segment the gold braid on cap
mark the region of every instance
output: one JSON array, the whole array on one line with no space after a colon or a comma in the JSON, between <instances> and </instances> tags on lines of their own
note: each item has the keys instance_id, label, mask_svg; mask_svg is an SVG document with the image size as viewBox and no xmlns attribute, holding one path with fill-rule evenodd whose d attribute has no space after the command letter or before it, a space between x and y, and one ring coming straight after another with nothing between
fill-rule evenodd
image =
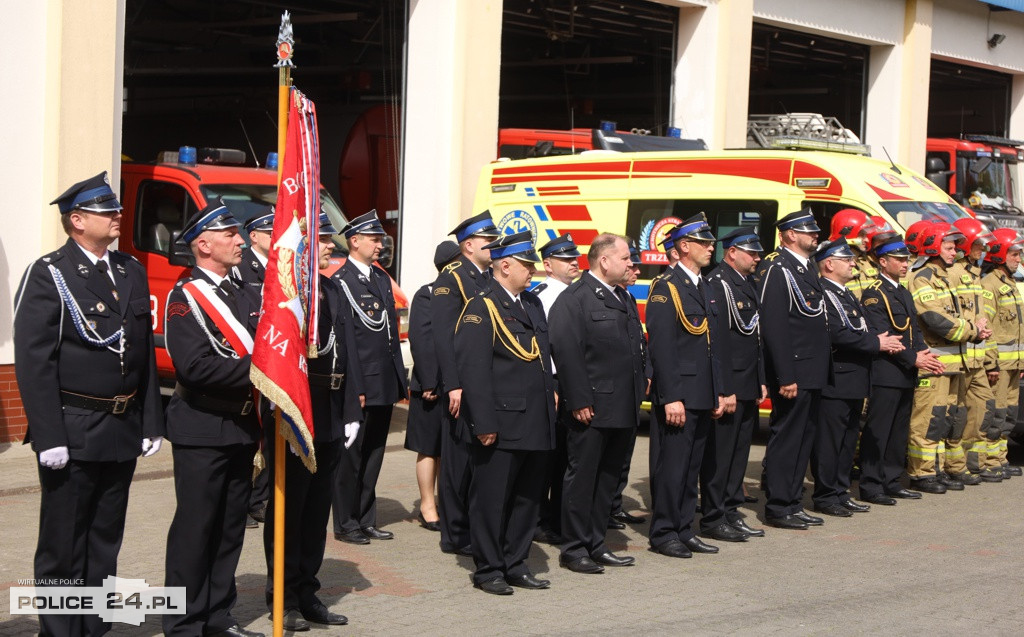
<instances>
[{"instance_id":1,"label":"gold braid on cap","mask_svg":"<svg viewBox=\"0 0 1024 637\"><path fill-rule=\"evenodd\" d=\"M669 288L670 293L677 316L686 331L693 335L705 335L708 344L710 344L710 339L708 327L708 320L706 316L699 325L694 326L687 317L682 307L681 300L677 288L672 282L665 281Z\"/></svg>"}]
</instances>

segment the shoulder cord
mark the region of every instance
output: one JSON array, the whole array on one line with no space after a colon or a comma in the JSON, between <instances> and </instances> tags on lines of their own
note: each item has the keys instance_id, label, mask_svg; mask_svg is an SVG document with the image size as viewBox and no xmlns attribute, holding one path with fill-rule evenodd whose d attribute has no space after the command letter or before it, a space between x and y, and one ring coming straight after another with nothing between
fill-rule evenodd
<instances>
[{"instance_id":1,"label":"shoulder cord","mask_svg":"<svg viewBox=\"0 0 1024 637\"><path fill-rule=\"evenodd\" d=\"M720 280L726 297L729 314L729 321L730 327L735 327L740 334L747 336L751 335L757 331L759 323L759 311L754 313L749 323L744 322L740 314L730 285L723 279Z\"/></svg>"},{"instance_id":2,"label":"shoulder cord","mask_svg":"<svg viewBox=\"0 0 1024 637\"><path fill-rule=\"evenodd\" d=\"M842 305L840 300L834 292L828 289L824 290L826 296L837 311L843 324L849 329L856 332L867 332L868 329L863 316L859 317L859 325L854 325L850 319Z\"/></svg>"},{"instance_id":3,"label":"shoulder cord","mask_svg":"<svg viewBox=\"0 0 1024 637\"><path fill-rule=\"evenodd\" d=\"M912 337L911 321L909 316L902 326L897 325L887 296L880 288L879 293L886 307L890 322L893 328L901 332L911 329L911 335Z\"/></svg>"},{"instance_id":4,"label":"shoulder cord","mask_svg":"<svg viewBox=\"0 0 1024 637\"><path fill-rule=\"evenodd\" d=\"M58 292L65 306L68 310L75 328L82 340L96 347L105 347L110 351L119 355L123 355L124 349L124 327L120 328L109 336L105 338L101 338L94 328L88 325L83 312L69 290L61 272L52 264L48 267ZM111 345L117 341L119 345L115 348Z\"/></svg>"},{"instance_id":5,"label":"shoulder cord","mask_svg":"<svg viewBox=\"0 0 1024 637\"><path fill-rule=\"evenodd\" d=\"M468 303L468 298L465 292L463 284L460 277L455 273L454 267L450 272L455 281L458 288L462 297L464 306Z\"/></svg>"},{"instance_id":6,"label":"shoulder cord","mask_svg":"<svg viewBox=\"0 0 1024 637\"><path fill-rule=\"evenodd\" d=\"M195 299L188 293L183 290L184 296L191 309L191 313L194 318L216 353L223 358L239 359L240 358L232 347L224 345L215 338L208 328L204 319L205 314Z\"/></svg>"},{"instance_id":7,"label":"shoulder cord","mask_svg":"<svg viewBox=\"0 0 1024 637\"><path fill-rule=\"evenodd\" d=\"M359 306L352 294L346 282L342 279L338 279L352 309L354 315L358 317L365 327L374 332L380 332L386 327L388 330L388 336L390 341L390 326L386 307L382 309L382 315L380 319L373 319L366 314Z\"/></svg>"},{"instance_id":8,"label":"shoulder cord","mask_svg":"<svg viewBox=\"0 0 1024 637\"><path fill-rule=\"evenodd\" d=\"M683 309L677 288L671 282L665 281L669 289L677 316L686 331L693 335L704 335L710 345L710 337L708 333L708 320L706 316L699 325L694 326L687 317Z\"/></svg>"},{"instance_id":9,"label":"shoulder cord","mask_svg":"<svg viewBox=\"0 0 1024 637\"><path fill-rule=\"evenodd\" d=\"M540 351L536 336L531 337L531 348L528 352L509 330L494 303L491 299L484 297L483 300L488 310L489 316L493 326L492 345L495 338L500 341L505 348L516 357L526 362L531 362L540 358ZM543 369L543 360L540 361Z\"/></svg>"},{"instance_id":10,"label":"shoulder cord","mask_svg":"<svg viewBox=\"0 0 1024 637\"><path fill-rule=\"evenodd\" d=\"M790 301L790 309L792 310L795 301L798 312L804 316L810 318L822 315L825 311L824 301L820 301L816 309L810 306L807 302L801 291L793 274L788 268L782 267L781 269L788 282Z\"/></svg>"}]
</instances>

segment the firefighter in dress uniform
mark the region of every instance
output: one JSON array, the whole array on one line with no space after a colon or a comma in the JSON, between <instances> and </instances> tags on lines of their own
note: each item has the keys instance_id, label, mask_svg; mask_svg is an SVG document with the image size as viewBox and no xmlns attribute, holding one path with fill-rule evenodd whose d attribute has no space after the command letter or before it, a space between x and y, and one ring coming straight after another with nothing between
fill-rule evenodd
<instances>
[{"instance_id":1,"label":"firefighter in dress uniform","mask_svg":"<svg viewBox=\"0 0 1024 637\"><path fill-rule=\"evenodd\" d=\"M890 335L887 331L876 334L871 333L860 304L848 286L852 279L856 256L845 239L841 238L820 244L813 258L817 264L822 280L834 368L834 380L822 390L821 418L811 457L811 469L814 480L813 503L817 512L836 517L850 517L856 512L866 512L870 507L853 501L850 494L851 474L864 402L870 391L870 371L873 359L881 352L894 354L904 349L900 335Z\"/></svg>"},{"instance_id":2,"label":"firefighter in dress uniform","mask_svg":"<svg viewBox=\"0 0 1024 637\"><path fill-rule=\"evenodd\" d=\"M534 537L535 541L556 545L561 544L562 488L568 462L566 440L565 411L560 409L556 425L556 446L549 463L548 485L541 503L538 527ZM551 308L558 297L568 286L580 276L578 258L581 256L570 234L563 234L540 247L539 251L547 278L531 290L541 301L546 316L550 315ZM557 368L553 362L553 371L557 386L558 375Z\"/></svg>"},{"instance_id":3,"label":"firefighter in dress uniform","mask_svg":"<svg viewBox=\"0 0 1024 637\"><path fill-rule=\"evenodd\" d=\"M681 260L653 283L647 307L646 322L653 368L651 399L657 415L657 426L651 435L658 438L657 464L651 468L652 512L649 541L652 551L674 558L690 558L693 552L717 554L718 548L704 543L694 533L692 526L696 511L698 479L706 440L714 419L735 408L735 396L725 394L728 390L719 366L720 356L718 340L726 335L721 332L721 318L700 271L710 263L715 240L703 212L672 228L670 233Z\"/></svg>"},{"instance_id":4,"label":"firefighter in dress uniform","mask_svg":"<svg viewBox=\"0 0 1024 637\"><path fill-rule=\"evenodd\" d=\"M765 453L766 523L780 528L800 529L823 524L823 519L806 513L802 506L803 481L820 417L821 392L831 379L832 369L826 313L821 280L809 260L816 247L819 229L809 208L785 215L777 223L781 248L763 260L759 270L760 288L760 326L765 355L766 378L771 393L773 409L770 422L770 435Z\"/></svg>"},{"instance_id":5,"label":"firefighter in dress uniform","mask_svg":"<svg viewBox=\"0 0 1024 637\"><path fill-rule=\"evenodd\" d=\"M455 361L454 336L459 319L468 301L487 285L491 275L491 254L484 246L499 235L488 210L461 221L452 231L460 248L461 256L444 268L435 281L431 303L432 323L435 339L435 349L442 379L441 400L450 415L441 437L441 464L439 484L439 511L441 531L440 547L443 552L471 556L468 506L469 488L472 471L472 435L467 423L460 417L462 393L461 373Z\"/></svg>"},{"instance_id":6,"label":"firefighter in dress uniform","mask_svg":"<svg viewBox=\"0 0 1024 637\"><path fill-rule=\"evenodd\" d=\"M397 317L391 279L384 270L374 264L380 253L385 232L374 209L352 220L343 230L348 245L349 257L332 278L340 287L349 306L355 328L359 373L353 378L361 392L359 400L363 411L362 425L350 447L341 452L335 473L333 520L335 538L349 543L367 544L372 540L391 540L394 533L377 528L376 485L382 466L394 404L408 397L407 380L399 341Z\"/></svg>"},{"instance_id":7,"label":"firefighter in dress uniform","mask_svg":"<svg viewBox=\"0 0 1024 637\"><path fill-rule=\"evenodd\" d=\"M736 411L723 415L710 430L701 471L701 533L707 537L724 541L744 541L750 537L764 537L764 529L750 527L738 507L745 502L743 485L753 433L759 418L758 406L767 396L759 332L758 298L751 278L761 260L762 246L754 228L741 226L722 237L723 260L708 276L711 296L726 317L727 334L722 335L723 373L732 377L732 389L736 396Z\"/></svg>"},{"instance_id":8,"label":"firefighter in dress uniform","mask_svg":"<svg viewBox=\"0 0 1024 637\"><path fill-rule=\"evenodd\" d=\"M960 385L963 381L964 344L982 338L981 330L962 315L949 272L956 255L956 242L964 237L955 226L941 221L923 220L908 226L906 244L923 264L910 275L907 288L913 296L923 339L946 368L942 375L923 375L915 392L908 445L908 468L911 490L934 494L946 493L947 488L938 478L946 441L960 441L966 422L966 407L958 401Z\"/></svg>"},{"instance_id":9,"label":"firefighter in dress uniform","mask_svg":"<svg viewBox=\"0 0 1024 637\"><path fill-rule=\"evenodd\" d=\"M308 376L314 431L312 442L317 465L315 474L309 471L295 452L285 454L286 478L285 519L284 614L282 623L285 630L304 631L310 629L310 622L325 625L345 625L347 617L330 611L316 595L321 586L317 576L322 565L326 546L327 526L331 508L334 474L340 453L354 443L362 413L359 402L358 367L353 319L347 301L336 283L328 277L319 274L320 292L317 355L308 359ZM263 541L267 567L266 602L271 611L273 601L275 520L272 514L264 526ZM325 212L319 215L318 265L321 270L328 267L334 246L332 238L338 232ZM274 476L274 426L264 428L264 448L268 450L266 474ZM272 490L268 507L273 511L276 496Z\"/></svg>"},{"instance_id":10,"label":"firefighter in dress uniform","mask_svg":"<svg viewBox=\"0 0 1024 637\"><path fill-rule=\"evenodd\" d=\"M463 417L472 434L473 471L469 492L470 533L474 565L473 584L485 592L498 595L512 594L512 586L528 589L547 589L551 582L534 577L525 562L530 549L546 475L546 464L555 441L555 389L550 362L548 327L540 301L526 292L538 261L530 231L503 236L483 247L491 253L493 276L484 289L471 298L459 320L454 342L462 395Z\"/></svg>"},{"instance_id":11,"label":"firefighter in dress uniform","mask_svg":"<svg viewBox=\"0 0 1024 637\"><path fill-rule=\"evenodd\" d=\"M922 339L911 293L899 282L907 275L910 253L901 235L893 233L875 237L871 251L879 267L879 278L863 290L861 303L872 333L889 333L900 336L904 349L893 354L882 352L873 361L870 376L871 385L866 416L859 447L861 468L859 483L860 499L868 503L889 506L897 504L895 497L907 498L915 496L902 486L901 479L904 472L911 411L919 370L931 374L942 374L943 366Z\"/></svg>"},{"instance_id":12,"label":"firefighter in dress uniform","mask_svg":"<svg viewBox=\"0 0 1024 637\"><path fill-rule=\"evenodd\" d=\"M253 459L261 435L250 378L252 343L260 312L259 294L230 276L231 267L239 263L244 242L238 231L239 223L222 203L215 201L188 219L178 241L191 249L196 264L187 279L179 280L167 297L164 329L168 352L175 366L176 386L166 410L168 439L173 443L174 476L177 505L168 534L166 549L165 586L185 586L187 599L184 615L164 615L162 628L167 635L225 634L257 635L240 627L231 612L237 598L235 573L241 553L251 489Z\"/></svg>"},{"instance_id":13,"label":"firefighter in dress uniform","mask_svg":"<svg viewBox=\"0 0 1024 637\"><path fill-rule=\"evenodd\" d=\"M875 281L878 275L877 268L870 255L870 242L872 237L882 232L892 232L891 227L881 217L870 217L861 210L854 208L845 208L835 213L831 220L831 233L828 241L835 241L841 238L845 239L855 258L854 276L846 285L859 301L863 289Z\"/></svg>"},{"instance_id":14,"label":"firefighter in dress uniform","mask_svg":"<svg viewBox=\"0 0 1024 637\"><path fill-rule=\"evenodd\" d=\"M1021 251L1024 244L1013 228L1001 228L993 231L994 239L991 252L986 255L986 263L991 269L982 280L986 314L994 323L993 341L998 347L989 350L986 360L986 371L995 395L994 416L988 430L983 432L988 443L984 472L990 474L1001 473L1004 479L1022 475L1021 468L1009 465L1007 457L1007 438L1016 425L1019 405L1019 381L1024 365L1022 358L1024 350L1024 302L1013 276L1021 263Z\"/></svg>"},{"instance_id":15,"label":"firefighter in dress uniform","mask_svg":"<svg viewBox=\"0 0 1024 637\"><path fill-rule=\"evenodd\" d=\"M138 456L151 456L160 449L164 426L155 361L148 284L143 266L131 256L107 249L120 235L121 208L103 173L74 185L55 200L68 239L64 246L29 265L17 293L14 320L14 366L28 425L25 443L30 443L39 460L40 504L39 531L34 563L34 578L40 588L55 580L81 581L83 586L100 587L106 577L116 575L130 487ZM111 627L97 615L39 615L41 635L101 635Z\"/></svg>"},{"instance_id":16,"label":"firefighter in dress uniform","mask_svg":"<svg viewBox=\"0 0 1024 637\"><path fill-rule=\"evenodd\" d=\"M441 376L436 354L431 301L433 284L428 282L414 294L409 316L409 342L413 363L410 386L410 404L404 447L417 453L416 475L420 496L418 518L421 526L431 531L441 532L435 489L438 479L442 435L447 421L445 407L439 399L441 388ZM437 273L460 256L459 245L446 239L437 245L434 256L434 263Z\"/></svg>"}]
</instances>

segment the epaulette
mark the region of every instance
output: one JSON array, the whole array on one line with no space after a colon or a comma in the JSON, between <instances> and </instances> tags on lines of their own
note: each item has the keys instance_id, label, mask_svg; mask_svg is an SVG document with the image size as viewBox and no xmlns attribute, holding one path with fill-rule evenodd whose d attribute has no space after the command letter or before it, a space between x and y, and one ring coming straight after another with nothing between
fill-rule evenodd
<instances>
[{"instance_id":1,"label":"epaulette","mask_svg":"<svg viewBox=\"0 0 1024 637\"><path fill-rule=\"evenodd\" d=\"M880 290L882 284L882 280L875 280L867 285L866 289Z\"/></svg>"},{"instance_id":2,"label":"epaulette","mask_svg":"<svg viewBox=\"0 0 1024 637\"><path fill-rule=\"evenodd\" d=\"M934 271L932 268L922 268L915 273L915 278L922 277L929 280L933 277Z\"/></svg>"},{"instance_id":3,"label":"epaulette","mask_svg":"<svg viewBox=\"0 0 1024 637\"><path fill-rule=\"evenodd\" d=\"M548 284L546 282L542 282L532 289L532 293L538 294L542 292L546 289L548 288Z\"/></svg>"},{"instance_id":4,"label":"epaulette","mask_svg":"<svg viewBox=\"0 0 1024 637\"><path fill-rule=\"evenodd\" d=\"M780 256L778 251L775 251L765 256L763 260L766 261L772 261Z\"/></svg>"},{"instance_id":5,"label":"epaulette","mask_svg":"<svg viewBox=\"0 0 1024 637\"><path fill-rule=\"evenodd\" d=\"M451 273L458 268L462 266L462 262L457 260L447 265L442 269L442 273Z\"/></svg>"},{"instance_id":6,"label":"epaulette","mask_svg":"<svg viewBox=\"0 0 1024 637\"><path fill-rule=\"evenodd\" d=\"M45 255L40 258L41 261L48 264L58 261L64 257L63 253L58 250Z\"/></svg>"}]
</instances>

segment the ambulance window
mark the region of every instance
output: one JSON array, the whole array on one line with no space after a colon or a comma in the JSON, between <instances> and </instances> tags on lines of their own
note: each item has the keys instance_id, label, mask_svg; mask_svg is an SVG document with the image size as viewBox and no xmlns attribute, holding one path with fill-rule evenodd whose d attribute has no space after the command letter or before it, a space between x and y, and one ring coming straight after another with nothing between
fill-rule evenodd
<instances>
[{"instance_id":1,"label":"ambulance window","mask_svg":"<svg viewBox=\"0 0 1024 637\"><path fill-rule=\"evenodd\" d=\"M766 249L771 249L774 232L774 223L778 215L778 203L773 200L748 200L694 199L690 200L634 200L629 203L627 214L626 234L636 240L641 252L641 279L651 279L662 271L668 260L661 242L672 227L698 213L704 211L715 236L721 236L740 226L754 227ZM720 244L716 244L716 251L711 266L715 265L722 257Z\"/></svg>"},{"instance_id":2,"label":"ambulance window","mask_svg":"<svg viewBox=\"0 0 1024 637\"><path fill-rule=\"evenodd\" d=\"M147 180L140 184L135 223L135 244L145 251L168 255L171 251L171 244L173 233L181 230L186 220L198 210L197 206L186 190L178 185L161 181Z\"/></svg>"}]
</instances>

